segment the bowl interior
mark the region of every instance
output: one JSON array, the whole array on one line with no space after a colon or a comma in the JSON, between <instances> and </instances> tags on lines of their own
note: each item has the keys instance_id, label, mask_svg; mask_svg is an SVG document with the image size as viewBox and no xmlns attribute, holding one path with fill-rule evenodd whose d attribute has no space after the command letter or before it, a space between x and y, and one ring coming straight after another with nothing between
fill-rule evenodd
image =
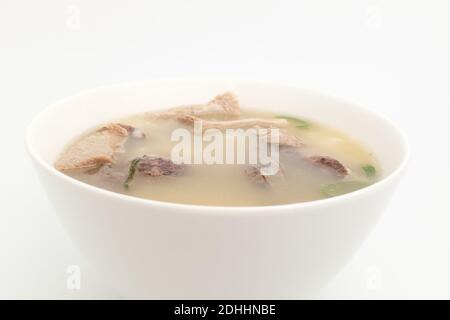
<instances>
[{"instance_id":1,"label":"bowl interior","mask_svg":"<svg viewBox=\"0 0 450 320\"><path fill-rule=\"evenodd\" d=\"M369 110L335 98L286 86L252 82L229 81L223 80L185 79L187 80L162 80L104 87L84 92L57 102L38 115L29 127L27 134L27 143L32 155L46 165L51 166L67 143L85 131L100 124L124 116L135 113L163 109L173 106L205 102L218 93L229 91L236 93L243 106L260 108L286 114L301 116L327 124L340 129L368 146L376 155L382 168L382 175L387 176L400 166L405 160L407 147L403 134L387 119Z\"/></svg>"}]
</instances>

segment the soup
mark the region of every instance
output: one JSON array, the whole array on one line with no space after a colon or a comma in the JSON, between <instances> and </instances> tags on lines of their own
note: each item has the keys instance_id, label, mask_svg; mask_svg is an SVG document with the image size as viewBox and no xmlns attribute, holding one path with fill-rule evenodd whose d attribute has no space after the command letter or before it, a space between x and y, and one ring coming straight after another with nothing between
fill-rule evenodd
<instances>
[{"instance_id":1,"label":"soup","mask_svg":"<svg viewBox=\"0 0 450 320\"><path fill-rule=\"evenodd\" d=\"M236 97L230 93L223 93L207 103L177 107L162 111L137 114L100 126L84 134L68 145L55 164L55 168L76 179L97 187L132 196L161 201L188 204L220 206L266 206L311 201L340 195L363 188L375 182L380 174L376 158L365 146L335 128L306 119L249 108L241 108Z\"/></svg>"}]
</instances>

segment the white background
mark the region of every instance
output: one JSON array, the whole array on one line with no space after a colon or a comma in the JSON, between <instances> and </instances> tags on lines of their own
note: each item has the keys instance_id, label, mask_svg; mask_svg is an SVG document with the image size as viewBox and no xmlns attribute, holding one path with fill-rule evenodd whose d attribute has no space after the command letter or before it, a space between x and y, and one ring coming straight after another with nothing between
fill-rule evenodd
<instances>
[{"instance_id":1,"label":"white background","mask_svg":"<svg viewBox=\"0 0 450 320\"><path fill-rule=\"evenodd\" d=\"M86 265L62 228L35 176L24 147L24 131L31 118L50 103L67 95L99 85L160 77L201 75L243 77L288 83L337 95L378 110L392 119L406 131L413 149L409 170L383 219L358 253L336 279L313 298L450 298L450 154L449 150L450 102L450 7L448 1L353 0L341 1L193 1L108 1L78 0L32 1L0 0L0 106L2 116L0 142L1 147L0 214L0 298L117 298ZM66 268L71 265L80 265L82 272L81 290L71 291L66 288Z\"/></svg>"}]
</instances>

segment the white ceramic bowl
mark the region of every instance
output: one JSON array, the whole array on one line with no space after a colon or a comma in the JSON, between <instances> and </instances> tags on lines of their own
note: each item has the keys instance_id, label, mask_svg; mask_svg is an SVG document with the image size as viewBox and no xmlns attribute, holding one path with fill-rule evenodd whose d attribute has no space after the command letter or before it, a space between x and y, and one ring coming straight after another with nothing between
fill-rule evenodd
<instances>
[{"instance_id":1,"label":"white ceramic bowl","mask_svg":"<svg viewBox=\"0 0 450 320\"><path fill-rule=\"evenodd\" d=\"M98 88L67 98L52 105L38 115L28 127L26 142L40 179L64 225L83 253L103 278L125 298L202 299L255 299L302 298L324 285L340 270L368 235L394 192L408 157L408 147L403 134L387 119L369 110L338 99L301 90L293 87L248 81L205 79L167 79ZM98 124L129 114L191 103L208 101L211 97L226 90L236 92L243 106L256 106L264 109L316 119L345 131L370 147L379 158L384 178L372 186L334 198L303 203L262 207L216 207L174 204L131 197L96 188L73 179L55 170L52 165L62 148L74 137Z\"/></svg>"}]
</instances>

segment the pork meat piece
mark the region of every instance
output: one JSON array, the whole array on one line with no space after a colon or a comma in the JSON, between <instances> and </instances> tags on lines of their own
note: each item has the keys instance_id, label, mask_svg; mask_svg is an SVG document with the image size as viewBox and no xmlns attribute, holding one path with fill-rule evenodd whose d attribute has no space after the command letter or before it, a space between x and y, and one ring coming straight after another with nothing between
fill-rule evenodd
<instances>
[{"instance_id":1,"label":"pork meat piece","mask_svg":"<svg viewBox=\"0 0 450 320\"><path fill-rule=\"evenodd\" d=\"M149 156L145 155L140 158L136 168L139 173L144 175L153 176L169 176L178 175L184 170L184 165L175 164L170 160L162 157L156 156Z\"/></svg>"}]
</instances>

